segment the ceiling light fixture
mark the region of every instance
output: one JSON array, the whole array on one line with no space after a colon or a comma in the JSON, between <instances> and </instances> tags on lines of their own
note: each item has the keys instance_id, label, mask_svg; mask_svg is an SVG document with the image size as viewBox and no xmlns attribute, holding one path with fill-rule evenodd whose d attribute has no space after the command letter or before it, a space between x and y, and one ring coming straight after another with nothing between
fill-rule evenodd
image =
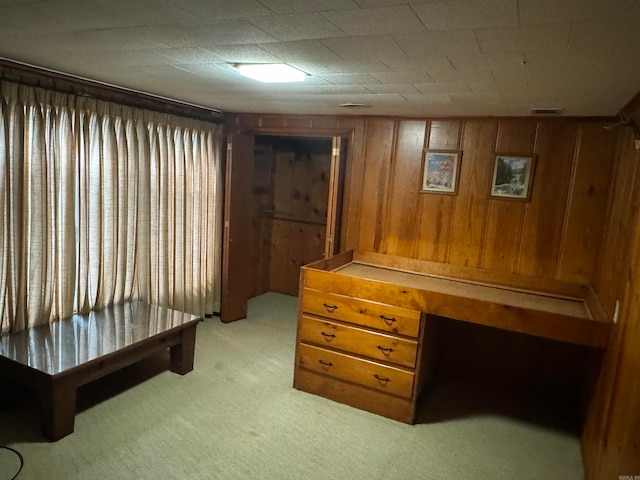
<instances>
[{"instance_id":1,"label":"ceiling light fixture","mask_svg":"<svg viewBox=\"0 0 640 480\"><path fill-rule=\"evenodd\" d=\"M240 74L249 78L265 83L276 83L303 82L307 74L287 64L235 64L234 66L239 70Z\"/></svg>"}]
</instances>

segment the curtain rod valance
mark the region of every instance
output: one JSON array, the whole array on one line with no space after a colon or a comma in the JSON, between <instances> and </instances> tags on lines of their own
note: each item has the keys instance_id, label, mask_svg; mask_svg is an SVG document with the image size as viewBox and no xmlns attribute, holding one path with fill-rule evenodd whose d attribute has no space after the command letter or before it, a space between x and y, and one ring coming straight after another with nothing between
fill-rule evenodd
<instances>
[{"instance_id":1,"label":"curtain rod valance","mask_svg":"<svg viewBox=\"0 0 640 480\"><path fill-rule=\"evenodd\" d=\"M178 116L187 117L206 122L223 123L223 114L218 110L153 95L63 73L17 62L0 57L0 80L4 80L76 96L93 98L97 100L112 102L140 109L144 109Z\"/></svg>"}]
</instances>

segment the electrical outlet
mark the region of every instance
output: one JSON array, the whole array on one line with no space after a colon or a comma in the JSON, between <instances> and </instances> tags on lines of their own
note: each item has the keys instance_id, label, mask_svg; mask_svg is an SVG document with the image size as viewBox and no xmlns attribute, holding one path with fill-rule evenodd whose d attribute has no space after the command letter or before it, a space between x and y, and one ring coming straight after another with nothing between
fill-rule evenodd
<instances>
[{"instance_id":1,"label":"electrical outlet","mask_svg":"<svg viewBox=\"0 0 640 480\"><path fill-rule=\"evenodd\" d=\"M619 309L619 300L616 301L615 309L613 317L613 323L616 324L618 319Z\"/></svg>"}]
</instances>

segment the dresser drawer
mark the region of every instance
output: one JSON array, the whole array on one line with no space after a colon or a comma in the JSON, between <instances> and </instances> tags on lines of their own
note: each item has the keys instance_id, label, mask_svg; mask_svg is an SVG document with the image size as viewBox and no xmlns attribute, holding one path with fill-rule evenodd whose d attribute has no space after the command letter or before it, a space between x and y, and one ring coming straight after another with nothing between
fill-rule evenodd
<instances>
[{"instance_id":1,"label":"dresser drawer","mask_svg":"<svg viewBox=\"0 0 640 480\"><path fill-rule=\"evenodd\" d=\"M304 289L302 296L302 308L303 312L311 313L325 317L338 319L344 321L381 330L416 338L419 336L421 312L361 299L341 295L333 294L311 289Z\"/></svg>"},{"instance_id":2,"label":"dresser drawer","mask_svg":"<svg viewBox=\"0 0 640 480\"><path fill-rule=\"evenodd\" d=\"M349 381L391 394L411 398L413 390L414 378L414 373L337 352L305 344L299 344L299 357L300 367L337 378Z\"/></svg>"},{"instance_id":3,"label":"dresser drawer","mask_svg":"<svg viewBox=\"0 0 640 480\"><path fill-rule=\"evenodd\" d=\"M339 324L322 319L314 318L303 315L300 327L301 340L306 342L367 356L373 359L392 363L411 368L415 368L418 345L418 341L401 338L356 327Z\"/></svg>"}]
</instances>

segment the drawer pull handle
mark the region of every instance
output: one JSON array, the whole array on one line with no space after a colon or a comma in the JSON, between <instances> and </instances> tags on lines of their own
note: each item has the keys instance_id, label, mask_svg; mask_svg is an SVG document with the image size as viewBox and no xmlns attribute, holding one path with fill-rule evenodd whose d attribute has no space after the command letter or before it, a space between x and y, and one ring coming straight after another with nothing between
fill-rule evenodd
<instances>
[{"instance_id":1,"label":"drawer pull handle","mask_svg":"<svg viewBox=\"0 0 640 480\"><path fill-rule=\"evenodd\" d=\"M387 317L381 314L379 317L380 318L389 326L390 326L397 320L393 317Z\"/></svg>"},{"instance_id":2,"label":"drawer pull handle","mask_svg":"<svg viewBox=\"0 0 640 480\"><path fill-rule=\"evenodd\" d=\"M387 384L390 380L388 377L380 377L379 375L375 374L374 375L374 376L382 386L386 386Z\"/></svg>"},{"instance_id":3,"label":"drawer pull handle","mask_svg":"<svg viewBox=\"0 0 640 480\"><path fill-rule=\"evenodd\" d=\"M326 368L333 366L332 362L328 362L321 359L317 361L324 367L328 367Z\"/></svg>"},{"instance_id":4,"label":"drawer pull handle","mask_svg":"<svg viewBox=\"0 0 640 480\"><path fill-rule=\"evenodd\" d=\"M377 349L379 349L383 355L388 356L394 351L393 348L386 348L379 345L378 347L377 345Z\"/></svg>"},{"instance_id":5,"label":"drawer pull handle","mask_svg":"<svg viewBox=\"0 0 640 480\"><path fill-rule=\"evenodd\" d=\"M323 305L329 313L332 313L339 308L338 307L337 305L330 305L326 303L323 303Z\"/></svg>"},{"instance_id":6,"label":"drawer pull handle","mask_svg":"<svg viewBox=\"0 0 640 480\"><path fill-rule=\"evenodd\" d=\"M329 342L335 338L335 335L333 334L328 334L324 332L321 332L321 334L327 342Z\"/></svg>"}]
</instances>

